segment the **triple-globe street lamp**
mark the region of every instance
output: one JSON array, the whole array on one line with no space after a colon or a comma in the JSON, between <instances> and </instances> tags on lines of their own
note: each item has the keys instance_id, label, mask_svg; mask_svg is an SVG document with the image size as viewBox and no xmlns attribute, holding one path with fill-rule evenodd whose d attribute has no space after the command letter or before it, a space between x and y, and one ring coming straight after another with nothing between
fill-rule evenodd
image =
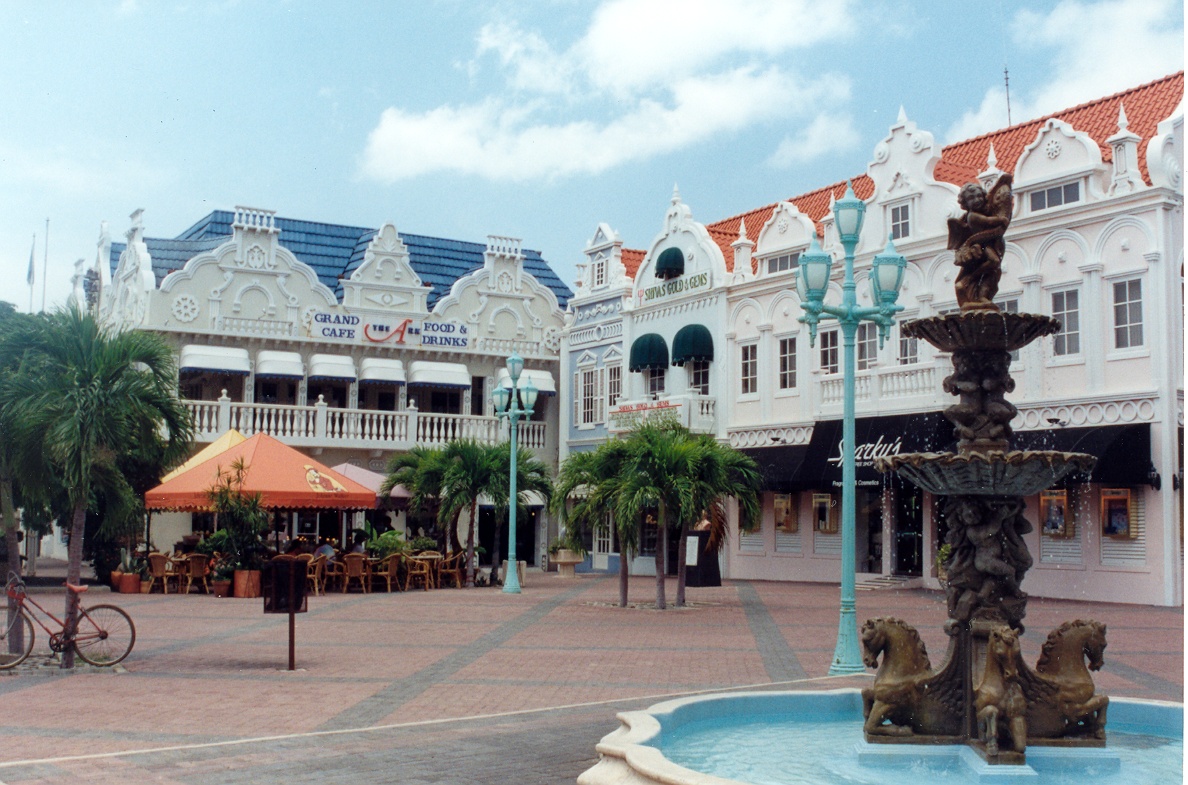
<instances>
[{"instance_id":1,"label":"triple-globe street lamp","mask_svg":"<svg viewBox=\"0 0 1188 785\"><path fill-rule=\"evenodd\" d=\"M797 287L805 314L798 320L808 325L811 347L815 342L818 323L830 317L838 322L842 331L844 400L843 417L842 536L841 591L838 638L829 674L862 673L865 669L858 643L855 589L856 548L855 391L855 341L859 323L866 321L877 323L880 348L889 333L894 314L904 309L896 303L907 260L896 251L890 238L884 251L874 257L870 275L872 306L860 307L857 302L854 272L854 254L860 235L866 206L848 183L844 197L833 204L835 224L844 252L844 274L841 305L825 305L824 298L830 281L833 257L821 248L815 237L808 251L801 256Z\"/></svg>"},{"instance_id":2,"label":"triple-globe street lamp","mask_svg":"<svg viewBox=\"0 0 1188 785\"><path fill-rule=\"evenodd\" d=\"M505 361L510 379L510 386L497 386L492 395L496 416L501 419L506 418L509 422L510 458L509 494L509 542L507 558L507 568L502 591L506 593L520 593L516 547L516 530L518 501L517 490L518 465L517 458L517 443L518 419L532 416L538 392L530 378L526 377L522 388L519 383L523 371L524 361L516 352Z\"/></svg>"}]
</instances>

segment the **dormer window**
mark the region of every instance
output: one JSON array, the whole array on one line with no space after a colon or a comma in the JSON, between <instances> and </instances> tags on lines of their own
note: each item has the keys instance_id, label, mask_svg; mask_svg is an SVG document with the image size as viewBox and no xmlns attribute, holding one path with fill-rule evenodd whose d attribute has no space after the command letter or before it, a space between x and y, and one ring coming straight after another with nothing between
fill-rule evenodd
<instances>
[{"instance_id":1,"label":"dormer window","mask_svg":"<svg viewBox=\"0 0 1188 785\"><path fill-rule=\"evenodd\" d=\"M592 286L596 288L606 285L607 262L606 259L599 258L592 264Z\"/></svg>"},{"instance_id":2,"label":"dormer window","mask_svg":"<svg viewBox=\"0 0 1188 785\"><path fill-rule=\"evenodd\" d=\"M891 238L894 240L910 237L910 204L903 204L891 207L890 212Z\"/></svg>"},{"instance_id":3,"label":"dormer window","mask_svg":"<svg viewBox=\"0 0 1188 785\"><path fill-rule=\"evenodd\" d=\"M1074 182L1066 184L1032 192L1030 206L1032 212L1039 211L1081 201L1079 182Z\"/></svg>"},{"instance_id":4,"label":"dormer window","mask_svg":"<svg viewBox=\"0 0 1188 785\"><path fill-rule=\"evenodd\" d=\"M767 270L768 274L772 274L792 270L797 266L800 255L800 251L794 251L771 257L767 259Z\"/></svg>"}]
</instances>

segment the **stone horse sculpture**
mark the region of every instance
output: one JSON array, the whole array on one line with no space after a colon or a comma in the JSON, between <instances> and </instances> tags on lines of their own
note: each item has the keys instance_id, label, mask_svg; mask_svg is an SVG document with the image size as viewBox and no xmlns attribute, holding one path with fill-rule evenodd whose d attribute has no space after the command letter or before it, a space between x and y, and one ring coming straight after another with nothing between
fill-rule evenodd
<instances>
[{"instance_id":1,"label":"stone horse sculpture","mask_svg":"<svg viewBox=\"0 0 1188 785\"><path fill-rule=\"evenodd\" d=\"M1027 704L1020 682L1021 668L1021 655L1017 632L1006 625L998 625L991 630L987 643L982 679L975 690L975 708L979 733L988 755L995 756L999 755L1000 721L1005 716L1013 753L1024 754L1027 744Z\"/></svg>"},{"instance_id":2,"label":"stone horse sculpture","mask_svg":"<svg viewBox=\"0 0 1188 785\"><path fill-rule=\"evenodd\" d=\"M1102 668L1106 643L1106 625L1095 621L1075 620L1065 623L1051 632L1041 649L1041 654L1034 672L1025 669L1021 675L1022 687L1028 704L1027 727L1032 739L1053 739L1075 737L1099 740L1104 744L1108 696L1095 694L1095 686L1090 672Z\"/></svg>"},{"instance_id":3,"label":"stone horse sculpture","mask_svg":"<svg viewBox=\"0 0 1188 785\"><path fill-rule=\"evenodd\" d=\"M908 736L916 734L943 736L955 736L961 731L953 719L960 716L960 682L933 671L923 642L914 628L899 619L887 617L865 621L860 635L866 667L878 669L872 687L862 689L865 722L864 729L867 736Z\"/></svg>"}]
</instances>

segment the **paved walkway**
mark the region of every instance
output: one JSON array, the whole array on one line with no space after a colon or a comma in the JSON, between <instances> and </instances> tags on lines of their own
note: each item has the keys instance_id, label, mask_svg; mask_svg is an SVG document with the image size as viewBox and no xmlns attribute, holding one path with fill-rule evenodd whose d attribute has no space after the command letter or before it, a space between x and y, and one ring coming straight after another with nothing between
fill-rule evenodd
<instances>
[{"instance_id":1,"label":"paved walkway","mask_svg":"<svg viewBox=\"0 0 1188 785\"><path fill-rule=\"evenodd\" d=\"M533 572L521 596L485 589L316 597L297 622L297 672L287 672L287 616L262 616L261 602L200 596L114 595L135 619L139 639L123 670L66 674L50 668L0 675L0 783L304 783L564 783L596 762L596 740L617 727L615 712L646 706L673 695L744 687L821 689L866 684L870 677L825 678L836 635L837 588L815 584L732 582L721 588L688 590L695 607L684 610L617 609L617 577L582 576L572 581ZM1183 701L1183 609L1035 600L1029 605L1023 655L1033 663L1045 634L1065 619L1093 618L1108 624L1109 649L1097 685L1111 695ZM897 616L919 628L935 664L944 653L944 603L940 593L917 590L860 592L857 617ZM632 601L648 602L655 583L643 578L632 580Z\"/></svg>"}]
</instances>

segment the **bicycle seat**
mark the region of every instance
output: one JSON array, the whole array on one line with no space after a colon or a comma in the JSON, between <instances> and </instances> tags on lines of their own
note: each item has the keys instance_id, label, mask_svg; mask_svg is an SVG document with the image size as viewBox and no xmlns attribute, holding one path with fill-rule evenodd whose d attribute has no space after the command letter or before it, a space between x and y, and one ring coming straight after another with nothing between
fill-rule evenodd
<instances>
[{"instance_id":1,"label":"bicycle seat","mask_svg":"<svg viewBox=\"0 0 1188 785\"><path fill-rule=\"evenodd\" d=\"M89 589L89 586L83 585L76 585L65 583L66 588L70 591L76 594L81 594L85 592Z\"/></svg>"}]
</instances>

